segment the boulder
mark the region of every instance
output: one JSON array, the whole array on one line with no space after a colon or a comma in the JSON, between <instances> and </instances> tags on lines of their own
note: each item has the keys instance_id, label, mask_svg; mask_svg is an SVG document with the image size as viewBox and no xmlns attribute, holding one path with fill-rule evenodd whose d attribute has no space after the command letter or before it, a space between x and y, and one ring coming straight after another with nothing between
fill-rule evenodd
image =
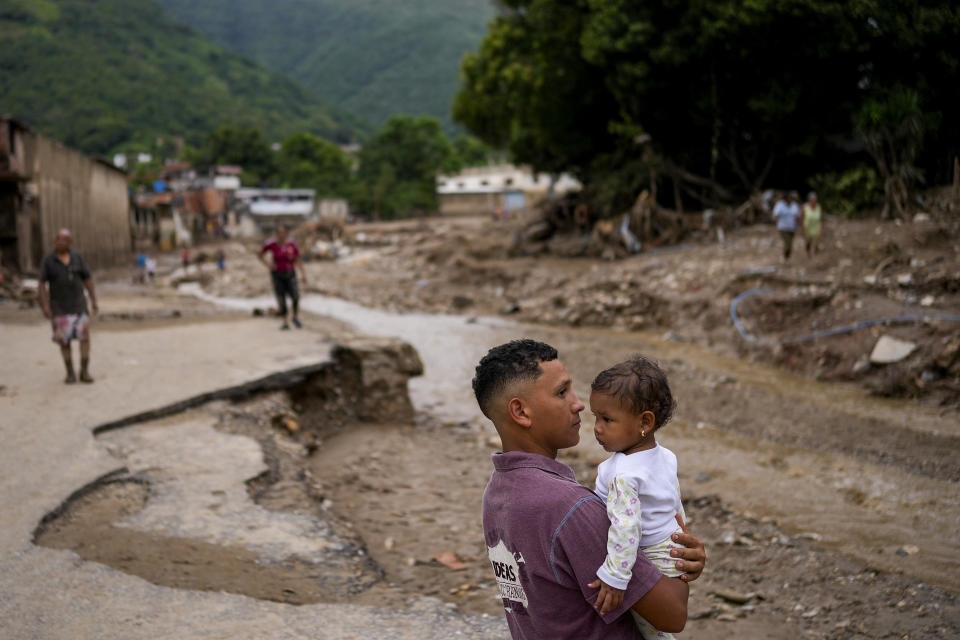
<instances>
[{"instance_id":1,"label":"boulder","mask_svg":"<svg viewBox=\"0 0 960 640\"><path fill-rule=\"evenodd\" d=\"M897 339L890 336L884 335L879 338L872 351L870 357L870 362L874 364L888 364L898 362L906 358L916 349L917 345L912 342Z\"/></svg>"}]
</instances>

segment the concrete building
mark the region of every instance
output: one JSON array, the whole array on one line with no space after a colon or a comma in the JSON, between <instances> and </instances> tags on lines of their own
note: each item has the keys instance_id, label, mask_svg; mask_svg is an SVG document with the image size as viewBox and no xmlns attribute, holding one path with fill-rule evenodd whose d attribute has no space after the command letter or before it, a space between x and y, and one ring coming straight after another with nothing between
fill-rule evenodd
<instances>
[{"instance_id":1,"label":"concrete building","mask_svg":"<svg viewBox=\"0 0 960 640\"><path fill-rule=\"evenodd\" d=\"M498 211L510 212L531 206L551 192L558 194L580 190L581 184L569 175L563 174L556 178L544 173L535 174L528 168L509 165L497 165L465 169L457 175L437 176L437 190L440 213L444 215L490 215Z\"/></svg>"},{"instance_id":2,"label":"concrete building","mask_svg":"<svg viewBox=\"0 0 960 640\"><path fill-rule=\"evenodd\" d=\"M316 193L314 189L278 189L240 188L234 194L235 199L234 208L237 217L250 217L260 229L266 233L270 233L278 226L282 224L292 227L298 226L316 214Z\"/></svg>"},{"instance_id":3,"label":"concrete building","mask_svg":"<svg viewBox=\"0 0 960 640\"><path fill-rule=\"evenodd\" d=\"M109 162L92 158L32 131L25 124L8 117L0 117L0 260L5 268L27 273L38 271L44 253L52 251L56 231L65 227L72 231L75 247L81 251L90 266L101 267L119 264L129 259L131 248L130 213L126 175Z\"/></svg>"}]
</instances>

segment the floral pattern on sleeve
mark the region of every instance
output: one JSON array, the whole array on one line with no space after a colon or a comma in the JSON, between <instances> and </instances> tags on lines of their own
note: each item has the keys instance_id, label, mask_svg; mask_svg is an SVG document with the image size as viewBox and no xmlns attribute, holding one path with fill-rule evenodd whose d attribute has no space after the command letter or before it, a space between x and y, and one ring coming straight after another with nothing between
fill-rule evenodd
<instances>
[{"instance_id":1,"label":"floral pattern on sleeve","mask_svg":"<svg viewBox=\"0 0 960 640\"><path fill-rule=\"evenodd\" d=\"M610 586L619 589L625 589L631 577L633 566L636 560L641 534L641 506L637 489L631 481L623 476L614 475L609 482L606 501L607 513L611 524L608 531L607 554L603 564L598 570L598 577Z\"/></svg>"}]
</instances>

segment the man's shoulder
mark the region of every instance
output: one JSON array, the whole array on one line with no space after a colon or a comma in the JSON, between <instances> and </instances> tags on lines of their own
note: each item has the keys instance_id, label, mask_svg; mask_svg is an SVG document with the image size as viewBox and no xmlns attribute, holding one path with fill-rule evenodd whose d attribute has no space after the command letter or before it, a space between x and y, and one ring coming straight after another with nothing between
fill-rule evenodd
<instances>
[{"instance_id":1,"label":"man's shoulder","mask_svg":"<svg viewBox=\"0 0 960 640\"><path fill-rule=\"evenodd\" d=\"M542 469L530 467L510 470L506 472L499 471L492 476L484 494L491 495L509 496L510 501L521 508L530 503L559 510L566 510L585 498L599 499L591 490L577 482ZM523 478L515 478L508 482L499 482L497 476L504 473L511 475L517 474Z\"/></svg>"},{"instance_id":2,"label":"man's shoulder","mask_svg":"<svg viewBox=\"0 0 960 640\"><path fill-rule=\"evenodd\" d=\"M46 279L53 274L52 268L55 266L53 261L57 259L54 251L49 253L45 254L41 261L41 279Z\"/></svg>"}]
</instances>

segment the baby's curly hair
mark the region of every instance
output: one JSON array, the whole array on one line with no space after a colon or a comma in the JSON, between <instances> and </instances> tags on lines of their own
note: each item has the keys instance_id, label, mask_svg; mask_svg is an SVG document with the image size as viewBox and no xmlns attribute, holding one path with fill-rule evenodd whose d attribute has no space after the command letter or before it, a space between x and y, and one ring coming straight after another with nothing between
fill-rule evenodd
<instances>
[{"instance_id":1,"label":"baby's curly hair","mask_svg":"<svg viewBox=\"0 0 960 640\"><path fill-rule=\"evenodd\" d=\"M673 397L665 374L656 362L640 355L636 355L599 373L591 384L592 392L608 395L617 399L619 403L633 414L638 415L645 411L651 411L655 418L655 431L669 422L676 407L676 402Z\"/></svg>"}]
</instances>

